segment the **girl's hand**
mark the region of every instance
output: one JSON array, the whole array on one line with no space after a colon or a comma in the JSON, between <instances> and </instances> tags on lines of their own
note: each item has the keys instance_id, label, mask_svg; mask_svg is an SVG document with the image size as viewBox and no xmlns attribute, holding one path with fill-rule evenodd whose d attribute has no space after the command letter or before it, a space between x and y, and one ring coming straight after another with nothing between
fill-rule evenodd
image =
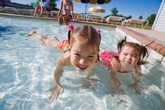
<instances>
[{"instance_id":1,"label":"girl's hand","mask_svg":"<svg viewBox=\"0 0 165 110\"><path fill-rule=\"evenodd\" d=\"M112 84L116 87L114 88L119 88L121 86L121 82L117 79L114 79L113 82L115 84Z\"/></svg>"},{"instance_id":2,"label":"girl's hand","mask_svg":"<svg viewBox=\"0 0 165 110\"><path fill-rule=\"evenodd\" d=\"M58 85L56 85L51 94L50 99L52 103L53 100L57 100L57 99L61 93L62 94L64 92L64 88L62 86Z\"/></svg>"},{"instance_id":3,"label":"girl's hand","mask_svg":"<svg viewBox=\"0 0 165 110\"><path fill-rule=\"evenodd\" d=\"M114 92L117 93L124 93L124 91L121 87L121 82L117 79L112 79L112 87Z\"/></svg>"},{"instance_id":4,"label":"girl's hand","mask_svg":"<svg viewBox=\"0 0 165 110\"><path fill-rule=\"evenodd\" d=\"M112 67L113 71L117 71L115 72L120 71L121 67L120 63L116 58L112 58L111 65L111 69Z\"/></svg>"},{"instance_id":5,"label":"girl's hand","mask_svg":"<svg viewBox=\"0 0 165 110\"><path fill-rule=\"evenodd\" d=\"M135 83L131 84L131 87L135 89L134 90L137 92L135 93L141 94L143 88L137 83Z\"/></svg>"},{"instance_id":6,"label":"girl's hand","mask_svg":"<svg viewBox=\"0 0 165 110\"><path fill-rule=\"evenodd\" d=\"M28 37L32 37L36 34L38 33L35 31L31 31L33 32L29 32L27 35Z\"/></svg>"}]
</instances>

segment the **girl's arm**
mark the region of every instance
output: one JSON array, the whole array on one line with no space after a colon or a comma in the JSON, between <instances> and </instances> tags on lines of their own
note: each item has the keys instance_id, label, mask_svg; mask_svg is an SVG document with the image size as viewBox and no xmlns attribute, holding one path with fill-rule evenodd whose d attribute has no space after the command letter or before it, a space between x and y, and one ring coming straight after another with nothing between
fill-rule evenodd
<instances>
[{"instance_id":1,"label":"girl's arm","mask_svg":"<svg viewBox=\"0 0 165 110\"><path fill-rule=\"evenodd\" d=\"M58 61L54 74L55 87L54 87L52 92L51 95L50 100L53 101L53 100L58 98L60 94L62 94L64 90L64 89L60 82L60 78L62 77L64 69L64 67L68 65L69 64L69 60L70 56L69 53L65 53L67 54L64 54L64 57Z\"/></svg>"},{"instance_id":2,"label":"girl's arm","mask_svg":"<svg viewBox=\"0 0 165 110\"><path fill-rule=\"evenodd\" d=\"M58 47L59 40L57 38L53 38L48 36L44 36L44 35L35 31L28 33L29 38L30 37L34 37L38 39L45 45L49 47L59 48Z\"/></svg>"},{"instance_id":3,"label":"girl's arm","mask_svg":"<svg viewBox=\"0 0 165 110\"><path fill-rule=\"evenodd\" d=\"M47 37L42 37L41 40L41 42L45 45L49 47L58 48L58 45L60 42L56 37L54 38L46 36Z\"/></svg>"},{"instance_id":4,"label":"girl's arm","mask_svg":"<svg viewBox=\"0 0 165 110\"><path fill-rule=\"evenodd\" d=\"M62 86L60 83L60 79L63 73L65 64L64 65L64 60L62 59L58 61L60 62L57 63L57 66L54 72L54 79L56 84L60 86Z\"/></svg>"},{"instance_id":5,"label":"girl's arm","mask_svg":"<svg viewBox=\"0 0 165 110\"><path fill-rule=\"evenodd\" d=\"M121 83L117 76L117 72L113 70L111 70L110 73L111 78L112 80L111 79L112 87L115 91L119 90L119 89L121 85Z\"/></svg>"},{"instance_id":6,"label":"girl's arm","mask_svg":"<svg viewBox=\"0 0 165 110\"><path fill-rule=\"evenodd\" d=\"M132 85L138 94L139 92L140 94L140 85L139 84L143 77L142 73L141 72L141 67L139 66L135 66L133 70L133 72L132 76L134 81Z\"/></svg>"},{"instance_id":7,"label":"girl's arm","mask_svg":"<svg viewBox=\"0 0 165 110\"><path fill-rule=\"evenodd\" d=\"M55 86L52 91L50 98L51 101L53 101L53 100L58 98L59 95L63 93L64 88L63 87L60 83L60 78L61 78L63 74L64 66L62 62L62 61L61 59L58 63L54 73Z\"/></svg>"},{"instance_id":8,"label":"girl's arm","mask_svg":"<svg viewBox=\"0 0 165 110\"><path fill-rule=\"evenodd\" d=\"M54 73L54 79L55 85L52 91L50 98L51 101L53 101L53 100L58 98L59 96L59 95L63 93L64 89L60 82L60 78L62 77L64 69L64 65L65 67L63 59L59 60L59 62L57 64L57 66Z\"/></svg>"},{"instance_id":9,"label":"girl's arm","mask_svg":"<svg viewBox=\"0 0 165 110\"><path fill-rule=\"evenodd\" d=\"M35 31L31 31L33 32L30 32L26 35L29 37L34 37L40 40L42 40L40 39L44 36L42 34Z\"/></svg>"},{"instance_id":10,"label":"girl's arm","mask_svg":"<svg viewBox=\"0 0 165 110\"><path fill-rule=\"evenodd\" d=\"M111 65L111 68L110 66L111 71L110 74L112 81L112 88L116 89L114 90L119 90L119 89L121 85L121 83L119 79L118 78L118 72L120 72L120 70L121 66L119 61L117 60L119 59L113 58L111 62L110 61Z\"/></svg>"}]
</instances>

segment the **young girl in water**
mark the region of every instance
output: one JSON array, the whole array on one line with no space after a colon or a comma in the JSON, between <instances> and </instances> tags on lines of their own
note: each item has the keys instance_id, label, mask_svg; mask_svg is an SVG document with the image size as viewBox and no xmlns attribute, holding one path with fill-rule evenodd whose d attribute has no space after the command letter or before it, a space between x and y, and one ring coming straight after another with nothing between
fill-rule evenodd
<instances>
[{"instance_id":1,"label":"young girl in water","mask_svg":"<svg viewBox=\"0 0 165 110\"><path fill-rule=\"evenodd\" d=\"M136 43L131 42L127 42L125 37L125 39L121 40L118 44L118 53L111 52L107 51L102 52L100 55L100 59L103 64L110 69L111 72L110 73L112 80L112 87L116 90L120 91L121 90L120 85L121 87L121 83L118 78L117 75L120 73L132 72L132 74L134 81L132 85L138 93L141 92L140 89L139 83L142 78L141 69L141 65L145 64L145 62L143 61L146 56L148 57L148 52L145 46L142 46Z\"/></svg>"},{"instance_id":2,"label":"young girl in water","mask_svg":"<svg viewBox=\"0 0 165 110\"><path fill-rule=\"evenodd\" d=\"M73 4L71 0L62 0L61 3L61 5L58 16L58 20L59 24L63 24L64 23L68 24L68 22L72 19L73 15Z\"/></svg>"},{"instance_id":3,"label":"young girl in water","mask_svg":"<svg viewBox=\"0 0 165 110\"><path fill-rule=\"evenodd\" d=\"M47 45L53 47L58 48L61 50L63 50L64 54L58 61L54 74L54 78L55 82L53 92L52 90L51 98L52 100L57 99L59 95L63 92L64 89L60 82L60 77L61 79L64 69L64 67L71 65L78 69L82 71L86 71L87 72L86 77L88 79L90 79L90 77L93 73L96 65L97 65L98 61L99 49L101 38L100 33L94 28L91 26L85 25L81 27L77 27L71 26L69 28L68 37L68 41L59 42L58 40L53 39L44 38L39 34L38 34L35 32L29 33L29 37L30 36L34 35ZM62 49L67 45L70 48Z\"/></svg>"}]
</instances>

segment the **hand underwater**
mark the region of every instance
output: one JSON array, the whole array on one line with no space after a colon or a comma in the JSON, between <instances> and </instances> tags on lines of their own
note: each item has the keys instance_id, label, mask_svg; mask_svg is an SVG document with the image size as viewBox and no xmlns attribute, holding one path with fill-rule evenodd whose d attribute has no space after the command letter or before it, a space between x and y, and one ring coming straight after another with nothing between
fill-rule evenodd
<instances>
[{"instance_id":1,"label":"hand underwater","mask_svg":"<svg viewBox=\"0 0 165 110\"><path fill-rule=\"evenodd\" d=\"M56 85L51 94L50 99L51 102L55 100L57 100L57 99L61 93L62 94L64 92L64 88L62 86L58 85Z\"/></svg>"}]
</instances>

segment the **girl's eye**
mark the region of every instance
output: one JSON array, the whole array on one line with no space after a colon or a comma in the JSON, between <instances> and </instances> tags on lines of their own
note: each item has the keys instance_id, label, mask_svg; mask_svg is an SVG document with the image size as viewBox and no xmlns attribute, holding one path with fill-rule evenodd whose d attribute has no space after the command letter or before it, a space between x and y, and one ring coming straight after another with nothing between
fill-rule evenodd
<instances>
[{"instance_id":1,"label":"girl's eye","mask_svg":"<svg viewBox=\"0 0 165 110\"><path fill-rule=\"evenodd\" d=\"M88 56L88 58L93 58L95 56Z\"/></svg>"},{"instance_id":2,"label":"girl's eye","mask_svg":"<svg viewBox=\"0 0 165 110\"><path fill-rule=\"evenodd\" d=\"M88 56L88 60L92 60L96 57L92 55L90 56Z\"/></svg>"},{"instance_id":3,"label":"girl's eye","mask_svg":"<svg viewBox=\"0 0 165 110\"><path fill-rule=\"evenodd\" d=\"M136 55L131 55L136 58L138 56Z\"/></svg>"},{"instance_id":4,"label":"girl's eye","mask_svg":"<svg viewBox=\"0 0 165 110\"><path fill-rule=\"evenodd\" d=\"M79 53L75 53L75 56L80 57L80 54Z\"/></svg>"}]
</instances>

